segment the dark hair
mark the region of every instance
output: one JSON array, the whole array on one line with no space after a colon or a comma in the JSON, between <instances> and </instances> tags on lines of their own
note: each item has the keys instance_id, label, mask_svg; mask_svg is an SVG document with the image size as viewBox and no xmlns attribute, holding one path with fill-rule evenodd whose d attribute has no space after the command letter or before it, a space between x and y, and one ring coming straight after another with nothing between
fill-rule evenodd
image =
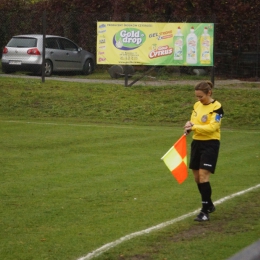
<instances>
[{"instance_id":1,"label":"dark hair","mask_svg":"<svg viewBox=\"0 0 260 260\"><path fill-rule=\"evenodd\" d=\"M211 92L213 88L213 86L212 82L208 81L204 81L199 83L195 86L195 90L200 90L202 91L206 94L208 94L210 90Z\"/></svg>"}]
</instances>

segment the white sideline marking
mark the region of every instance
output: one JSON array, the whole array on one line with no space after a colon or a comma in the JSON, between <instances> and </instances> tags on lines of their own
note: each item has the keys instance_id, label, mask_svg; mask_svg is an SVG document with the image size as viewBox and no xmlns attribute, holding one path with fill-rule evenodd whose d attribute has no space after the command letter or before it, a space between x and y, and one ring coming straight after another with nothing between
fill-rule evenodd
<instances>
[{"instance_id":1,"label":"white sideline marking","mask_svg":"<svg viewBox=\"0 0 260 260\"><path fill-rule=\"evenodd\" d=\"M157 230L159 230L165 227L185 219L194 215L197 214L198 210L201 210L199 209L194 211L176 218L162 223L144 230L143 230L129 234L114 241L106 244L99 248L76 260L88 260L98 256L112 248L113 248L118 245L125 241L132 239L132 238L140 236L151 232ZM216 205L220 204L235 197L242 195L248 192L258 188L260 187L260 184L257 185L247 189L230 195L216 201L213 203Z\"/></svg>"},{"instance_id":2,"label":"white sideline marking","mask_svg":"<svg viewBox=\"0 0 260 260\"><path fill-rule=\"evenodd\" d=\"M86 127L95 127L118 128L134 128L136 127L126 126L108 125L104 125L100 124L101 125L91 124L76 124L70 123L64 124L66 123L61 123L43 122L35 122L25 121L13 120L9 120L7 121L3 121L1 122L12 123L19 123L30 124L43 125L60 126L69 126Z\"/></svg>"},{"instance_id":3,"label":"white sideline marking","mask_svg":"<svg viewBox=\"0 0 260 260\"><path fill-rule=\"evenodd\" d=\"M110 125L94 124L96 123L90 124L81 124L67 123L63 123L43 122L35 122L31 121L15 120L0 120L0 122L11 123L21 123L28 124L45 125L62 126L66 126L85 127L97 127L101 128L101 127L105 128L130 129L136 129L137 127L138 126L118 125ZM249 130L231 129L222 129L221 132L237 132L255 134L259 134L259 131L254 130L248 131ZM156 129L159 127L144 126L140 126L140 128L144 129L148 128L150 130ZM178 128L176 127L175 127L176 129Z\"/></svg>"}]
</instances>

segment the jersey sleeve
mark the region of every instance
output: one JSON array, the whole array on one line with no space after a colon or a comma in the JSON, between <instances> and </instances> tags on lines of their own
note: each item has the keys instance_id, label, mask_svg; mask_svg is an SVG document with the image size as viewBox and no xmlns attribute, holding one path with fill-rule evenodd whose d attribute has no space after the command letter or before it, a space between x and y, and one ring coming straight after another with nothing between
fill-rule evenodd
<instances>
[{"instance_id":1,"label":"jersey sleeve","mask_svg":"<svg viewBox=\"0 0 260 260\"><path fill-rule=\"evenodd\" d=\"M218 114L221 118L224 116L224 111L222 107L221 105L221 107L213 111L214 112Z\"/></svg>"}]
</instances>

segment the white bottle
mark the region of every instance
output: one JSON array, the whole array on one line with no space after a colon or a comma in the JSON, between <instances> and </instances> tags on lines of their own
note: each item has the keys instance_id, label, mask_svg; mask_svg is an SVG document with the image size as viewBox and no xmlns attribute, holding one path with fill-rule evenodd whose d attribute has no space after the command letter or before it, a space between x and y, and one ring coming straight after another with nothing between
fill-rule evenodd
<instances>
[{"instance_id":1,"label":"white bottle","mask_svg":"<svg viewBox=\"0 0 260 260\"><path fill-rule=\"evenodd\" d=\"M187 37L187 53L186 62L189 64L196 64L197 62L197 37L195 33L194 32L194 27L191 27L190 32Z\"/></svg>"},{"instance_id":2,"label":"white bottle","mask_svg":"<svg viewBox=\"0 0 260 260\"><path fill-rule=\"evenodd\" d=\"M210 64L211 60L210 53L210 35L208 33L208 29L206 26L204 29L204 32L201 37L200 42L201 46L200 47L201 51L200 58L200 62L203 64Z\"/></svg>"},{"instance_id":3,"label":"white bottle","mask_svg":"<svg viewBox=\"0 0 260 260\"><path fill-rule=\"evenodd\" d=\"M180 27L178 27L177 32L174 37L173 42L174 40L174 60L183 60L183 48L184 38Z\"/></svg>"}]
</instances>

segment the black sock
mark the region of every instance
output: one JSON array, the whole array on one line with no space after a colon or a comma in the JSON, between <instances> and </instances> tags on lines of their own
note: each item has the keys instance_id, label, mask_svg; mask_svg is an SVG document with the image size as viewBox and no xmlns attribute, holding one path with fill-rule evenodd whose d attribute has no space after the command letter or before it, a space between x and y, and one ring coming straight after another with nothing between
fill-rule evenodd
<instances>
[{"instance_id":1,"label":"black sock","mask_svg":"<svg viewBox=\"0 0 260 260\"><path fill-rule=\"evenodd\" d=\"M200 185L198 182L197 186L200 193L201 195L201 190Z\"/></svg>"},{"instance_id":2,"label":"black sock","mask_svg":"<svg viewBox=\"0 0 260 260\"><path fill-rule=\"evenodd\" d=\"M202 212L207 213L208 208L212 206L213 204L211 198L212 191L211 186L209 182L204 182L206 183L199 183L198 186L199 190L201 194L202 204Z\"/></svg>"}]
</instances>

